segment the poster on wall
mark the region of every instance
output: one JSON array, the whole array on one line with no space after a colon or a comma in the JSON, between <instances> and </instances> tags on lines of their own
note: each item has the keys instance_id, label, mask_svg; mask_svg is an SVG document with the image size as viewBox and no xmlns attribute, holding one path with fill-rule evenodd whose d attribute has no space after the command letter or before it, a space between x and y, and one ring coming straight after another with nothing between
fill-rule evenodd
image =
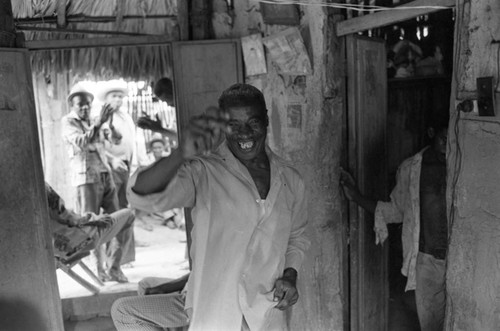
<instances>
[{"instance_id":1,"label":"poster on wall","mask_svg":"<svg viewBox=\"0 0 500 331\"><path fill-rule=\"evenodd\" d=\"M312 69L309 57L301 35L299 29L295 27L292 27L263 39L263 42L267 49L270 57L273 62L277 67L280 74L291 75L308 75L312 73Z\"/></svg>"},{"instance_id":2,"label":"poster on wall","mask_svg":"<svg viewBox=\"0 0 500 331\"><path fill-rule=\"evenodd\" d=\"M307 105L297 100L289 100L286 106L286 116L285 135L286 137L285 144L289 150L295 150L299 149L303 147L304 137L303 131L304 129L303 117L305 114Z\"/></svg>"},{"instance_id":3,"label":"poster on wall","mask_svg":"<svg viewBox=\"0 0 500 331\"><path fill-rule=\"evenodd\" d=\"M249 36L243 37L241 39L242 48L245 65L246 75L249 76L253 76L267 73L266 61L265 56L262 38L260 34L254 34Z\"/></svg>"}]
</instances>

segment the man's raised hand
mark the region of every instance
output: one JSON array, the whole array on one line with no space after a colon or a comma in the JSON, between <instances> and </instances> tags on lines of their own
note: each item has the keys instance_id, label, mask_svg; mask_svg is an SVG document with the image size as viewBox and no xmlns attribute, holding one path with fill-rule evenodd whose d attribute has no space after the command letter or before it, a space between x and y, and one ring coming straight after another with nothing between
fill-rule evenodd
<instances>
[{"instance_id":1,"label":"man's raised hand","mask_svg":"<svg viewBox=\"0 0 500 331\"><path fill-rule=\"evenodd\" d=\"M110 117L113 112L113 110L112 106L108 104L104 104L101 109L100 114L98 120L98 125L101 126L108 121Z\"/></svg>"},{"instance_id":2,"label":"man's raised hand","mask_svg":"<svg viewBox=\"0 0 500 331\"><path fill-rule=\"evenodd\" d=\"M151 119L148 115L148 114L143 111L142 114L143 116L139 117L137 121L137 126L142 129L146 130L150 130L154 132L160 132L166 128L163 128L161 119L159 118L159 114L156 114L156 120Z\"/></svg>"},{"instance_id":3,"label":"man's raised hand","mask_svg":"<svg viewBox=\"0 0 500 331\"><path fill-rule=\"evenodd\" d=\"M231 130L228 126L229 115L226 113L214 107L211 107L206 110L205 114L192 117L184 131L183 140L181 144L182 151L185 158L190 158L199 155L204 155L216 148L222 140L223 134L228 132Z\"/></svg>"}]
</instances>

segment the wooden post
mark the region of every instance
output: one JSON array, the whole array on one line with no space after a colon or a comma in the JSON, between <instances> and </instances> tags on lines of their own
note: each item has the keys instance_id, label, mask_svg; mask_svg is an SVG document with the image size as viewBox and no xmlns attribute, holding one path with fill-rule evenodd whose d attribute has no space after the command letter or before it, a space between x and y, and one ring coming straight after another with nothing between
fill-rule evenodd
<instances>
[{"instance_id":1,"label":"wooden post","mask_svg":"<svg viewBox=\"0 0 500 331\"><path fill-rule=\"evenodd\" d=\"M192 0L190 20L192 28L192 36L193 40L211 39L212 35L211 30L212 32L211 25L212 1L200 0Z\"/></svg>"},{"instance_id":2,"label":"wooden post","mask_svg":"<svg viewBox=\"0 0 500 331\"><path fill-rule=\"evenodd\" d=\"M0 163L0 172L2 180L0 187L0 250L2 254L0 258L0 330L50 330L63 331L61 304L58 291L51 237L39 143L31 72L27 50L2 48L0 52L0 126L0 153L3 157ZM0 39L5 42L1 46L13 47L12 36L15 42L12 8L9 0L1 0L0 5Z\"/></svg>"},{"instance_id":3,"label":"wooden post","mask_svg":"<svg viewBox=\"0 0 500 331\"><path fill-rule=\"evenodd\" d=\"M177 0L177 6L178 14L177 19L179 30L179 40L183 41L188 40L189 40L189 10L188 1L184 0Z\"/></svg>"},{"instance_id":4,"label":"wooden post","mask_svg":"<svg viewBox=\"0 0 500 331\"><path fill-rule=\"evenodd\" d=\"M0 47L14 47L16 38L15 34L15 30L13 18L11 0L2 0L0 3Z\"/></svg>"},{"instance_id":5,"label":"wooden post","mask_svg":"<svg viewBox=\"0 0 500 331\"><path fill-rule=\"evenodd\" d=\"M57 27L60 28L64 28L67 26L66 13L66 0L58 0L57 3Z\"/></svg>"},{"instance_id":6,"label":"wooden post","mask_svg":"<svg viewBox=\"0 0 500 331\"><path fill-rule=\"evenodd\" d=\"M115 28L118 32L120 30L123 22L123 17L125 13L126 8L124 0L118 0L116 3L116 21Z\"/></svg>"},{"instance_id":7,"label":"wooden post","mask_svg":"<svg viewBox=\"0 0 500 331\"><path fill-rule=\"evenodd\" d=\"M500 323L500 240L500 203L500 173L497 168L500 161L500 116L481 117L473 113L464 113L457 110L455 104L467 100L477 100L477 77L494 76L495 83L499 81L499 65L500 45L495 41L500 39L500 2L496 0L485 0L477 1L457 0L454 48L454 65L447 158L448 168L447 180L450 206L449 221L450 244L447 260L447 305L446 330L498 330ZM497 113L500 106L500 94L496 85Z\"/></svg>"}]
</instances>

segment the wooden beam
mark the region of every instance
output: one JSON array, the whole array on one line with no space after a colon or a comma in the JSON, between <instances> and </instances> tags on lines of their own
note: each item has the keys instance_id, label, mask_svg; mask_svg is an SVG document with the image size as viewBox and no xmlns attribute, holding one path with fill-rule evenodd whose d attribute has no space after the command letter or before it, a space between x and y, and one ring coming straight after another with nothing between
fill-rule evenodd
<instances>
[{"instance_id":1,"label":"wooden beam","mask_svg":"<svg viewBox=\"0 0 500 331\"><path fill-rule=\"evenodd\" d=\"M116 16L96 16L76 15L66 16L66 21L69 23L75 23L86 22L84 23L95 22L99 23L116 22ZM47 17L23 18L19 18L15 19L15 24L52 24L57 23L57 17L53 16L45 16ZM137 15L127 15L123 16L123 20L136 19L177 19L177 16L173 15L149 15L145 16Z\"/></svg>"},{"instance_id":2,"label":"wooden beam","mask_svg":"<svg viewBox=\"0 0 500 331\"><path fill-rule=\"evenodd\" d=\"M179 30L179 40L183 41L188 40L189 40L189 6L188 1L184 0L177 0L177 6L178 14L177 18Z\"/></svg>"},{"instance_id":3,"label":"wooden beam","mask_svg":"<svg viewBox=\"0 0 500 331\"><path fill-rule=\"evenodd\" d=\"M100 47L123 46L154 45L168 44L173 41L167 36L160 35L156 36L133 36L125 37L103 38L70 39L50 40L34 40L25 42L25 46L28 50L32 51L47 50L64 49L85 48Z\"/></svg>"},{"instance_id":4,"label":"wooden beam","mask_svg":"<svg viewBox=\"0 0 500 331\"><path fill-rule=\"evenodd\" d=\"M65 28L67 24L66 17L66 0L58 0L57 3L57 27L60 28Z\"/></svg>"},{"instance_id":5,"label":"wooden beam","mask_svg":"<svg viewBox=\"0 0 500 331\"><path fill-rule=\"evenodd\" d=\"M58 33L77 34L87 34L108 35L112 35L133 36L151 36L151 34L145 34L128 32L116 31L96 30L78 29L58 28L33 26L19 25L15 27L17 30L28 31L46 31Z\"/></svg>"},{"instance_id":6,"label":"wooden beam","mask_svg":"<svg viewBox=\"0 0 500 331\"><path fill-rule=\"evenodd\" d=\"M420 8L395 9L383 11L350 19L337 23L337 35L342 36L384 26L393 24L437 11L444 9L439 7L448 7L450 8L455 6L456 0L417 0L413 1L397 7L397 8L412 7L422 7Z\"/></svg>"}]
</instances>

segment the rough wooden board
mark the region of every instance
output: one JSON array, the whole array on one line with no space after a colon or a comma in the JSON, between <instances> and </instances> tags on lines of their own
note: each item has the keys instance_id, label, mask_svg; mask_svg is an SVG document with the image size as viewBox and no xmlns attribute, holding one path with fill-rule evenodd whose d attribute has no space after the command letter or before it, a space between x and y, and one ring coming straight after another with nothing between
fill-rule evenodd
<instances>
[{"instance_id":1,"label":"rough wooden board","mask_svg":"<svg viewBox=\"0 0 500 331\"><path fill-rule=\"evenodd\" d=\"M2 177L2 184L0 188L0 248L3 253L0 259L0 316L2 316L2 328L9 330L62 330L62 321L55 272L49 224L47 222L48 214L43 172L41 161L31 74L29 64L28 51L18 49L0 49L0 65L2 78L0 84L0 153L4 156L0 165L0 173Z\"/></svg>"},{"instance_id":2,"label":"rough wooden board","mask_svg":"<svg viewBox=\"0 0 500 331\"><path fill-rule=\"evenodd\" d=\"M456 13L454 72L450 115L449 146L447 155L448 169L448 192L455 192L456 209L451 224L451 237L447 265L447 309L446 330L497 330L500 323L500 256L500 243L498 239L500 235L500 211L498 203L500 196L500 173L497 168L500 161L500 127L495 119L474 119L474 115L465 115L455 126L457 115L454 105L455 99L476 98L476 78L482 76L497 76L497 53L499 45L491 43L492 39L500 38L500 2L493 0L472 1L458 0ZM457 138L462 157L458 159ZM461 162L460 173L456 172L457 162Z\"/></svg>"},{"instance_id":3,"label":"rough wooden board","mask_svg":"<svg viewBox=\"0 0 500 331\"><path fill-rule=\"evenodd\" d=\"M161 35L151 35L149 36L134 36L124 37L102 38L71 39L49 40L33 40L25 42L25 47L31 51L78 48L100 47L119 46L155 45L166 44L170 43L173 40L167 36Z\"/></svg>"},{"instance_id":4,"label":"rough wooden board","mask_svg":"<svg viewBox=\"0 0 500 331\"><path fill-rule=\"evenodd\" d=\"M337 24L337 35L341 36L367 30L392 24L434 12L443 9L429 8L417 8L419 9L396 10L381 11L371 14L361 16L342 21ZM418 0L399 6L400 8L405 7L430 6L440 6L451 7L455 5L455 0Z\"/></svg>"}]
</instances>

